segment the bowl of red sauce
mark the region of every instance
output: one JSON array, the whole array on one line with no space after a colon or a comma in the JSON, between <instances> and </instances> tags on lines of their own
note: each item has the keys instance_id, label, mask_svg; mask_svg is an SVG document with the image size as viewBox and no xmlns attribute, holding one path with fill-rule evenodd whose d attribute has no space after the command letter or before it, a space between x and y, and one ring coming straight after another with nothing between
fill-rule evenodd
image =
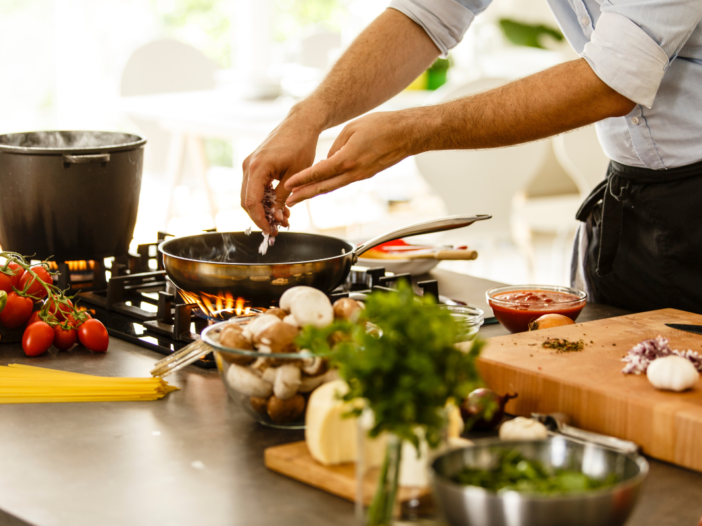
<instances>
[{"instance_id":1,"label":"bowl of red sauce","mask_svg":"<svg viewBox=\"0 0 702 526\"><path fill-rule=\"evenodd\" d=\"M512 333L528 331L530 322L546 314L560 314L576 320L587 301L587 293L575 289L562 286L538 285L522 285L520 286L506 286L492 289L486 292L487 301L499 322Z\"/></svg>"}]
</instances>

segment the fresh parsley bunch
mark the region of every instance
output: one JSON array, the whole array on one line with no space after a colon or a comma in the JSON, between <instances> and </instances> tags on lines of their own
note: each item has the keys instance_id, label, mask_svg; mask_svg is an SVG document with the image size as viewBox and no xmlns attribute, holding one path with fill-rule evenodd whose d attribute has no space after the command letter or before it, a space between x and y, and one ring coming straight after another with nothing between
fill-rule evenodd
<instances>
[{"instance_id":1,"label":"fresh parsley bunch","mask_svg":"<svg viewBox=\"0 0 702 526\"><path fill-rule=\"evenodd\" d=\"M481 381L475 362L483 345L482 340L475 339L471 348L467 353L454 347L459 335L459 328L449 312L433 307L435 303L432 297L417 298L408 284L400 282L396 293L377 292L370 295L358 324L337 322L323 329L306 327L298 340L300 347L328 356L350 388L343 400L364 399L375 416L375 424L369 434L374 437L386 431L419 446L417 428L421 428L429 445L435 447L439 444L445 421L444 406L451 399L461 402ZM367 322L371 322L379 331L367 330ZM357 415L362 411L357 408L351 413Z\"/></svg>"}]
</instances>

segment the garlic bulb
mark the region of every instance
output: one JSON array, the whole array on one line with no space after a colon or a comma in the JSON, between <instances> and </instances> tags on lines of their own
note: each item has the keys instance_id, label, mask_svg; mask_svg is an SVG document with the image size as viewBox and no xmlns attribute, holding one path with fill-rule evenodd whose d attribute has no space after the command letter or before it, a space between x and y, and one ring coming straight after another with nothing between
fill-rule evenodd
<instances>
[{"instance_id":1,"label":"garlic bulb","mask_svg":"<svg viewBox=\"0 0 702 526\"><path fill-rule=\"evenodd\" d=\"M648 379L653 386L658 389L680 392L690 388L697 382L699 375L694 365L687 359L679 356L672 355L656 359L648 366L647 373Z\"/></svg>"},{"instance_id":2,"label":"garlic bulb","mask_svg":"<svg viewBox=\"0 0 702 526\"><path fill-rule=\"evenodd\" d=\"M503 423L499 430L499 438L503 440L538 440L547 438L547 429L543 424L535 420L523 417L517 417Z\"/></svg>"}]
</instances>

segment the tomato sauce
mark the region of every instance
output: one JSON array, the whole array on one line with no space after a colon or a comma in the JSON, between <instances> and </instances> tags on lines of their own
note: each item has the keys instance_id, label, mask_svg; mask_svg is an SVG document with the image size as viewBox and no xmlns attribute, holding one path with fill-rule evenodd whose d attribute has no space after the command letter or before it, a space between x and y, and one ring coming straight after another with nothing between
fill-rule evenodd
<instances>
[{"instance_id":1,"label":"tomato sauce","mask_svg":"<svg viewBox=\"0 0 702 526\"><path fill-rule=\"evenodd\" d=\"M559 314L569 317L575 321L587 302L576 295L562 292L551 291L525 290L500 293L489 298L489 303L498 321L512 333L526 331L530 322L545 314Z\"/></svg>"}]
</instances>

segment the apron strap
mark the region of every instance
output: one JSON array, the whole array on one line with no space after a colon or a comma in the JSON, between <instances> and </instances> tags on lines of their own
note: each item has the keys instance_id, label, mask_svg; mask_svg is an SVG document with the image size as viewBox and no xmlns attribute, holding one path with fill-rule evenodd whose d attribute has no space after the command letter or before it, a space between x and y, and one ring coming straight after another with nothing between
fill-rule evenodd
<instances>
[{"instance_id":1,"label":"apron strap","mask_svg":"<svg viewBox=\"0 0 702 526\"><path fill-rule=\"evenodd\" d=\"M596 269L597 276L603 277L612 272L619 244L622 229L623 209L623 202L628 196L630 184L637 183L652 184L668 182L694 176L699 176L702 171L702 162L662 171L630 167L611 161L608 168L607 177L595 187L591 193L585 200L576 214L576 219L585 222L591 215L598 203L602 202L602 215L600 225L600 243Z\"/></svg>"}]
</instances>

